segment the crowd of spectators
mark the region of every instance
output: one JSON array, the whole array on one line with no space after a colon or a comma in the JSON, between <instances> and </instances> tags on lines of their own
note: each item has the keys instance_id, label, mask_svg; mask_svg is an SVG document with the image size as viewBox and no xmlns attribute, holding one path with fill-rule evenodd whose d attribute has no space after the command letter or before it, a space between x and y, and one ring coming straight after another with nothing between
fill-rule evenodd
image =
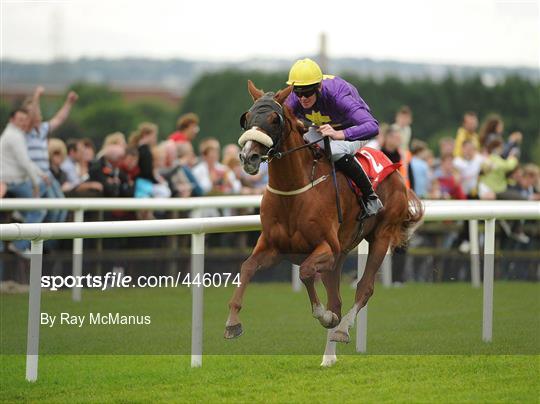
<instances>
[{"instance_id":1,"label":"crowd of spectators","mask_svg":"<svg viewBox=\"0 0 540 404\"><path fill-rule=\"evenodd\" d=\"M39 86L32 95L22 105L11 112L9 122L0 137L0 197L32 198L95 197L133 197L137 198L156 197L187 197L209 195L258 194L263 192L267 180L266 167L256 176L250 176L244 173L240 165L238 145L232 144L222 147L215 137L207 137L200 140L197 155L192 142L199 133L199 117L193 113L187 113L178 119L175 131L162 141L158 141L159 127L153 123L143 121L127 136L121 132L115 132L105 136L99 152L92 140L87 138L68 139L64 140L54 137L54 131L65 122L78 98L76 93L70 91L61 109L49 120L43 121L40 108L40 98L45 90ZM30 223L66 221L67 211L30 211L12 212L10 220ZM8 244L9 251L24 257L29 258L29 241L17 241ZM200 213L205 216L216 216L221 213L215 210ZM152 212L140 212L139 218L153 218Z\"/></svg>"},{"instance_id":2,"label":"crowd of spectators","mask_svg":"<svg viewBox=\"0 0 540 404\"><path fill-rule=\"evenodd\" d=\"M159 127L153 123L143 121L127 136L119 131L105 136L99 152L90 138L62 139L54 137L54 131L65 122L78 99L77 93L70 92L61 108L48 120L42 120L39 100L45 90L39 86L32 96L11 113L9 122L0 137L0 197L36 197L51 198L74 197L187 197L207 195L258 194L264 191L268 177L266 164L256 176L246 175L240 166L238 145L232 144L222 147L216 137L199 138L197 154L192 143L200 131L198 115L189 112L178 119L175 131L164 140L159 141ZM520 164L520 147L523 135L518 131L505 136L503 119L496 115L488 116L478 132L479 121L476 112L466 111L455 138L445 137L439 140L439 149L435 153L422 138L422 134L412 133L413 114L409 107L404 106L397 111L394 124L381 123L379 135L367 145L381 149L393 162L402 162L401 173L405 180L421 199L538 199L539 168L532 164ZM28 211L13 213L12 219L28 223L65 221L67 212L62 211ZM18 241L9 244L10 251L24 256L28 254L28 241ZM510 227L506 230L520 242L529 242L522 230ZM214 209L197 213L204 216L216 216L224 213ZM142 212L139 217L152 218L152 212ZM465 249L467 240L462 240Z\"/></svg>"}]
</instances>

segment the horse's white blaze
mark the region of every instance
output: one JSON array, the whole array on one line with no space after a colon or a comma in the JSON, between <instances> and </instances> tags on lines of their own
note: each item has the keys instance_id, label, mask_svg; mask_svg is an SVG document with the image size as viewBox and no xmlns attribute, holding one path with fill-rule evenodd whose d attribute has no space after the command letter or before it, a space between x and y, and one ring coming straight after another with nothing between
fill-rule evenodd
<instances>
[{"instance_id":1,"label":"horse's white blaze","mask_svg":"<svg viewBox=\"0 0 540 404\"><path fill-rule=\"evenodd\" d=\"M320 366L325 367L330 367L334 365L337 361L336 350L336 342L334 342L330 341L330 335L333 330L328 330L327 334L327 338L326 345L321 364Z\"/></svg>"}]
</instances>

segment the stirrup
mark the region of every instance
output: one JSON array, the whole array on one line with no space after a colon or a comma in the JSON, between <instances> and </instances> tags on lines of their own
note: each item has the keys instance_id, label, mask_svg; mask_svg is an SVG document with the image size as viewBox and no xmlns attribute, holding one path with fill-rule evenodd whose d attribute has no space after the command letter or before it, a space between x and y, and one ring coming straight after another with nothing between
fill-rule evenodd
<instances>
[{"instance_id":1,"label":"stirrup","mask_svg":"<svg viewBox=\"0 0 540 404\"><path fill-rule=\"evenodd\" d=\"M371 206L369 210L363 197L359 197L359 201L362 208L362 213L359 214L358 219L360 221L364 220L369 217L376 216L380 212L383 207L382 203L374 191L372 194L368 195L366 199L370 200L375 206Z\"/></svg>"}]
</instances>

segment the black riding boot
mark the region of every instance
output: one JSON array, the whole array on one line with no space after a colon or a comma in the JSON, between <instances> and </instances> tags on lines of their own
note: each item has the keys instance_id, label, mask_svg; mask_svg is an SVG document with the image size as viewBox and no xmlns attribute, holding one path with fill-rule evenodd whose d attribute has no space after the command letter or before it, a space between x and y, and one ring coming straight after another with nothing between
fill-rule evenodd
<instances>
[{"instance_id":1,"label":"black riding boot","mask_svg":"<svg viewBox=\"0 0 540 404\"><path fill-rule=\"evenodd\" d=\"M362 192L362 199L359 200L363 206L364 214L359 218L362 219L375 215L383 208L383 206L377 195L374 191L371 183L363 168L352 155L346 155L335 162L336 168L343 172L347 177L351 178Z\"/></svg>"}]
</instances>

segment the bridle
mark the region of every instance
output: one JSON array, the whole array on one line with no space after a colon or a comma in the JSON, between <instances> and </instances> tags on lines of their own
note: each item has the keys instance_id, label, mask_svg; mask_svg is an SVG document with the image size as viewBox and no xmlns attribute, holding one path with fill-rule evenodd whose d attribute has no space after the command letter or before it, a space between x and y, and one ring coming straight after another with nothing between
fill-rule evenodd
<instances>
[{"instance_id":1,"label":"bridle","mask_svg":"<svg viewBox=\"0 0 540 404\"><path fill-rule=\"evenodd\" d=\"M319 139L285 151L280 151L280 147L284 139L292 133L292 124L286 119L283 106L273 99L273 93L266 93L254 103L250 110L241 115L240 124L244 132L238 140L240 147L243 147L247 141L255 141L267 147L268 151L266 155L260 156L261 161L271 161L275 158L280 159L299 150L310 148L313 154L313 163L311 171L311 179L309 183L302 187L294 190L284 191L272 188L268 183L266 187L269 192L283 196L294 196L305 192L313 188L331 176L327 174L315 179L316 165L322 155L310 147L322 140ZM278 117L278 131L276 132L275 128L269 127L267 117L270 112L274 112ZM249 123L247 117L248 112L251 114ZM261 113L260 109L267 109ZM277 137L277 141L273 142L275 137ZM274 134L274 138L268 134Z\"/></svg>"},{"instance_id":2,"label":"bridle","mask_svg":"<svg viewBox=\"0 0 540 404\"><path fill-rule=\"evenodd\" d=\"M302 149L310 147L319 142L320 139L314 141L285 151L280 151L280 147L284 139L292 132L290 124L285 116L283 106L273 99L274 93L268 92L258 99L249 110L242 114L240 118L240 126L245 131L238 141L241 148L249 140L254 140L268 147L268 151L266 155L262 155L260 160L269 162L275 158L280 159L292 153ZM270 112L276 113L278 120L278 131L277 142L274 142L274 138L268 134L277 131L268 127L268 123L264 119L260 120L260 109L266 109ZM249 123L247 120L247 114L251 112L251 118ZM263 133L260 129L264 129Z\"/></svg>"}]
</instances>

